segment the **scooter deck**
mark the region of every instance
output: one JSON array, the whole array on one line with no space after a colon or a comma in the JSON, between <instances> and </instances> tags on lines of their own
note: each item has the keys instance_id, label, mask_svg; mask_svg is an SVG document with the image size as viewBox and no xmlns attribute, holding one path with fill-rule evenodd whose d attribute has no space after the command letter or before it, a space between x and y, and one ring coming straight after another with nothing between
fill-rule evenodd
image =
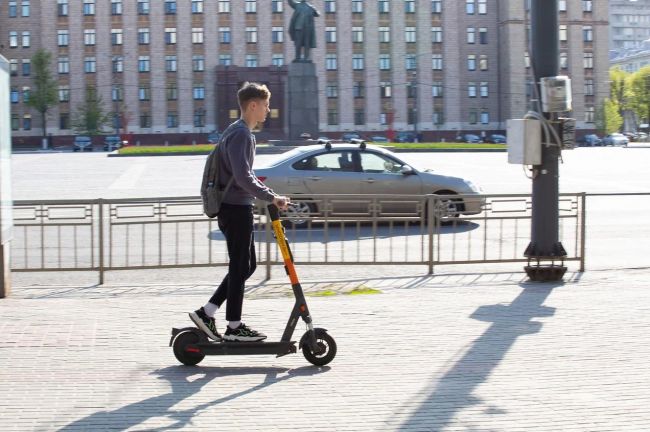
<instances>
[{"instance_id":1,"label":"scooter deck","mask_svg":"<svg viewBox=\"0 0 650 432\"><path fill-rule=\"evenodd\" d=\"M273 354L281 356L297 352L296 341L260 342L241 342L219 341L210 341L207 337L201 330L194 328L185 328L181 329L173 328L170 343L171 347L175 338L181 333L189 331L194 333L199 337L199 341L194 344L189 344L185 346L185 350L189 352L206 355L256 355Z\"/></svg>"}]
</instances>

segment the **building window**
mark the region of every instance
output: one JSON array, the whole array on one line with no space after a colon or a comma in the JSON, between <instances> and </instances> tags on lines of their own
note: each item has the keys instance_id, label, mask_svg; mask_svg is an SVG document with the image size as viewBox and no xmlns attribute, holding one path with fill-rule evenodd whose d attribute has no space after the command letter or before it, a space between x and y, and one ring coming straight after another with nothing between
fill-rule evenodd
<instances>
[{"instance_id":1,"label":"building window","mask_svg":"<svg viewBox=\"0 0 650 432\"><path fill-rule=\"evenodd\" d=\"M381 13L389 13L390 11L390 4L388 0L378 0L378 12Z\"/></svg>"},{"instance_id":2,"label":"building window","mask_svg":"<svg viewBox=\"0 0 650 432\"><path fill-rule=\"evenodd\" d=\"M138 61L138 71L141 72L150 72L150 57L148 56L139 56Z\"/></svg>"},{"instance_id":3,"label":"building window","mask_svg":"<svg viewBox=\"0 0 650 432\"><path fill-rule=\"evenodd\" d=\"M177 35L176 28L165 28L165 34L164 38L166 44L176 44L177 40Z\"/></svg>"},{"instance_id":4,"label":"building window","mask_svg":"<svg viewBox=\"0 0 650 432\"><path fill-rule=\"evenodd\" d=\"M442 54L433 54L432 57L432 69L435 70L443 70L443 59Z\"/></svg>"},{"instance_id":5,"label":"building window","mask_svg":"<svg viewBox=\"0 0 650 432\"><path fill-rule=\"evenodd\" d=\"M246 42L249 43L257 43L257 27L246 27Z\"/></svg>"},{"instance_id":6,"label":"building window","mask_svg":"<svg viewBox=\"0 0 650 432\"><path fill-rule=\"evenodd\" d=\"M115 73L122 73L124 70L124 64L123 57L121 56L114 56L112 59L112 71Z\"/></svg>"},{"instance_id":7,"label":"building window","mask_svg":"<svg viewBox=\"0 0 650 432\"><path fill-rule=\"evenodd\" d=\"M488 42L487 32L487 28L479 28L479 38L480 44L487 44Z\"/></svg>"},{"instance_id":8,"label":"building window","mask_svg":"<svg viewBox=\"0 0 650 432\"><path fill-rule=\"evenodd\" d=\"M352 12L355 13L363 13L363 0L352 0Z\"/></svg>"},{"instance_id":9,"label":"building window","mask_svg":"<svg viewBox=\"0 0 650 432\"><path fill-rule=\"evenodd\" d=\"M431 28L432 34L432 42L435 43L442 43L443 39L442 38L443 35L442 31L442 27L433 27Z\"/></svg>"},{"instance_id":10,"label":"building window","mask_svg":"<svg viewBox=\"0 0 650 432\"><path fill-rule=\"evenodd\" d=\"M194 85L193 90L193 99L196 100L201 100L205 99L205 87L202 85Z\"/></svg>"},{"instance_id":11,"label":"building window","mask_svg":"<svg viewBox=\"0 0 650 432\"><path fill-rule=\"evenodd\" d=\"M476 38L476 32L475 28L471 27L468 27L466 32L467 38L467 43L470 44L475 44Z\"/></svg>"},{"instance_id":12,"label":"building window","mask_svg":"<svg viewBox=\"0 0 650 432\"><path fill-rule=\"evenodd\" d=\"M84 44L89 46L94 45L95 45L96 41L96 33L94 29L87 29L85 30L84 31Z\"/></svg>"},{"instance_id":13,"label":"building window","mask_svg":"<svg viewBox=\"0 0 650 432\"><path fill-rule=\"evenodd\" d=\"M275 43L283 43L283 39L284 29L283 27L272 27L272 42Z\"/></svg>"},{"instance_id":14,"label":"building window","mask_svg":"<svg viewBox=\"0 0 650 432\"><path fill-rule=\"evenodd\" d=\"M469 115L469 123L472 124L477 124L477 114L476 110L470 110Z\"/></svg>"},{"instance_id":15,"label":"building window","mask_svg":"<svg viewBox=\"0 0 650 432\"><path fill-rule=\"evenodd\" d=\"M389 43L390 41L390 28L388 27L379 27L379 42L382 43Z\"/></svg>"},{"instance_id":16,"label":"building window","mask_svg":"<svg viewBox=\"0 0 650 432\"><path fill-rule=\"evenodd\" d=\"M354 82L353 89L353 97L356 98L363 98L364 96L364 83L361 81L356 81L358 82Z\"/></svg>"},{"instance_id":17,"label":"building window","mask_svg":"<svg viewBox=\"0 0 650 432\"><path fill-rule=\"evenodd\" d=\"M328 82L326 86L326 94L327 98L337 98L338 96L338 86L336 82Z\"/></svg>"},{"instance_id":18,"label":"building window","mask_svg":"<svg viewBox=\"0 0 650 432\"><path fill-rule=\"evenodd\" d=\"M86 15L95 15L95 0L83 0L83 14Z\"/></svg>"},{"instance_id":19,"label":"building window","mask_svg":"<svg viewBox=\"0 0 650 432\"><path fill-rule=\"evenodd\" d=\"M15 0L8 2L8 16L11 18L17 17L17 1Z\"/></svg>"},{"instance_id":20,"label":"building window","mask_svg":"<svg viewBox=\"0 0 650 432\"><path fill-rule=\"evenodd\" d=\"M123 100L123 90L121 86L114 86L113 85L111 95L112 97L112 101L119 101Z\"/></svg>"},{"instance_id":21,"label":"building window","mask_svg":"<svg viewBox=\"0 0 650 432\"><path fill-rule=\"evenodd\" d=\"M568 67L568 55L566 52L562 52L560 53L559 62L560 68L565 69L569 68Z\"/></svg>"},{"instance_id":22,"label":"building window","mask_svg":"<svg viewBox=\"0 0 650 432\"><path fill-rule=\"evenodd\" d=\"M194 112L194 127L200 128L205 127L205 109L203 108L197 108Z\"/></svg>"},{"instance_id":23,"label":"building window","mask_svg":"<svg viewBox=\"0 0 650 432\"><path fill-rule=\"evenodd\" d=\"M19 91L17 87L11 87L10 98L11 103L18 103L20 98L19 93Z\"/></svg>"},{"instance_id":24,"label":"building window","mask_svg":"<svg viewBox=\"0 0 650 432\"><path fill-rule=\"evenodd\" d=\"M202 44L204 41L204 32L203 28L192 28L192 43L195 44Z\"/></svg>"},{"instance_id":25,"label":"building window","mask_svg":"<svg viewBox=\"0 0 650 432\"><path fill-rule=\"evenodd\" d=\"M22 17L29 17L30 15L30 1L28 0L23 0L21 3L21 13Z\"/></svg>"},{"instance_id":26,"label":"building window","mask_svg":"<svg viewBox=\"0 0 650 432\"><path fill-rule=\"evenodd\" d=\"M198 14L203 13L203 8L204 4L203 0L192 0L191 7L191 12L194 14Z\"/></svg>"},{"instance_id":27,"label":"building window","mask_svg":"<svg viewBox=\"0 0 650 432\"><path fill-rule=\"evenodd\" d=\"M26 103L30 102L29 101L30 95L30 87L28 86L24 86L22 89L23 98L23 102Z\"/></svg>"},{"instance_id":28,"label":"building window","mask_svg":"<svg viewBox=\"0 0 650 432\"><path fill-rule=\"evenodd\" d=\"M485 111L482 111L480 115L481 120L481 124L489 124L489 112Z\"/></svg>"},{"instance_id":29,"label":"building window","mask_svg":"<svg viewBox=\"0 0 650 432\"><path fill-rule=\"evenodd\" d=\"M123 43L123 33L122 29L112 29L111 32L111 44L114 45L122 45Z\"/></svg>"},{"instance_id":30,"label":"building window","mask_svg":"<svg viewBox=\"0 0 650 432\"><path fill-rule=\"evenodd\" d=\"M567 8L567 5L566 0L558 0L558 11L562 12L566 12Z\"/></svg>"},{"instance_id":31,"label":"building window","mask_svg":"<svg viewBox=\"0 0 650 432\"><path fill-rule=\"evenodd\" d=\"M405 41L408 43L415 43L416 41L416 28L414 27L406 27L405 30Z\"/></svg>"},{"instance_id":32,"label":"building window","mask_svg":"<svg viewBox=\"0 0 650 432\"><path fill-rule=\"evenodd\" d=\"M114 15L120 15L123 13L123 9L122 0L111 0L111 14Z\"/></svg>"},{"instance_id":33,"label":"building window","mask_svg":"<svg viewBox=\"0 0 650 432\"><path fill-rule=\"evenodd\" d=\"M245 12L248 13L256 13L256 0L245 0Z\"/></svg>"},{"instance_id":34,"label":"building window","mask_svg":"<svg viewBox=\"0 0 650 432\"><path fill-rule=\"evenodd\" d=\"M32 125L31 116L30 114L25 114L23 117L23 130L27 130L25 131L31 130Z\"/></svg>"},{"instance_id":35,"label":"building window","mask_svg":"<svg viewBox=\"0 0 650 432\"><path fill-rule=\"evenodd\" d=\"M203 72L205 69L205 59L203 55L194 55L192 58L192 68L194 72Z\"/></svg>"},{"instance_id":36,"label":"building window","mask_svg":"<svg viewBox=\"0 0 650 432\"><path fill-rule=\"evenodd\" d=\"M247 54L245 59L246 65L246 67L252 68L258 66L258 59L256 54Z\"/></svg>"},{"instance_id":37,"label":"building window","mask_svg":"<svg viewBox=\"0 0 650 432\"><path fill-rule=\"evenodd\" d=\"M355 125L364 125L365 123L365 111L361 108L357 108L354 113Z\"/></svg>"},{"instance_id":38,"label":"building window","mask_svg":"<svg viewBox=\"0 0 650 432\"><path fill-rule=\"evenodd\" d=\"M147 85L141 85L138 90L138 99L141 101L149 101L151 97L151 88Z\"/></svg>"},{"instance_id":39,"label":"building window","mask_svg":"<svg viewBox=\"0 0 650 432\"><path fill-rule=\"evenodd\" d=\"M87 73L95 73L96 71L96 58L94 57L85 57L84 62L84 72Z\"/></svg>"},{"instance_id":40,"label":"building window","mask_svg":"<svg viewBox=\"0 0 650 432\"><path fill-rule=\"evenodd\" d=\"M137 6L137 10L138 14L142 15L146 15L149 14L150 8L150 1L148 0L138 0Z\"/></svg>"},{"instance_id":41,"label":"building window","mask_svg":"<svg viewBox=\"0 0 650 432\"><path fill-rule=\"evenodd\" d=\"M23 59L22 62L22 75L25 76L29 76L31 72L31 63L30 59Z\"/></svg>"},{"instance_id":42,"label":"building window","mask_svg":"<svg viewBox=\"0 0 650 432\"><path fill-rule=\"evenodd\" d=\"M273 54L272 57L272 65L275 66L283 66L284 64L284 55L282 54Z\"/></svg>"},{"instance_id":43,"label":"building window","mask_svg":"<svg viewBox=\"0 0 650 432\"><path fill-rule=\"evenodd\" d=\"M592 0L582 0L582 8L583 12L592 12L593 8Z\"/></svg>"},{"instance_id":44,"label":"building window","mask_svg":"<svg viewBox=\"0 0 650 432\"><path fill-rule=\"evenodd\" d=\"M334 0L325 0L325 12L328 13L335 13L336 11L336 1Z\"/></svg>"},{"instance_id":45,"label":"building window","mask_svg":"<svg viewBox=\"0 0 650 432\"><path fill-rule=\"evenodd\" d=\"M389 82L380 82L380 97L383 98L391 98L392 96L392 84Z\"/></svg>"},{"instance_id":46,"label":"building window","mask_svg":"<svg viewBox=\"0 0 650 432\"><path fill-rule=\"evenodd\" d=\"M60 113L59 120L59 129L63 130L67 130L70 129L70 117L69 113Z\"/></svg>"},{"instance_id":47,"label":"building window","mask_svg":"<svg viewBox=\"0 0 650 432\"><path fill-rule=\"evenodd\" d=\"M588 123L594 123L595 119L595 110L593 106L587 106L585 109L585 122Z\"/></svg>"},{"instance_id":48,"label":"building window","mask_svg":"<svg viewBox=\"0 0 650 432\"><path fill-rule=\"evenodd\" d=\"M471 15L475 14L475 1L477 0L466 0L466 14Z\"/></svg>"},{"instance_id":49,"label":"building window","mask_svg":"<svg viewBox=\"0 0 650 432\"><path fill-rule=\"evenodd\" d=\"M11 120L11 127L12 131L16 131L19 130L20 126L20 119L18 115L17 114L13 114Z\"/></svg>"},{"instance_id":50,"label":"building window","mask_svg":"<svg viewBox=\"0 0 650 432\"><path fill-rule=\"evenodd\" d=\"M477 96L477 92L476 83L472 82L470 82L467 87L468 93L468 97L470 98L474 98Z\"/></svg>"},{"instance_id":51,"label":"building window","mask_svg":"<svg viewBox=\"0 0 650 432\"><path fill-rule=\"evenodd\" d=\"M151 128L152 122L150 114L146 112L145 112L140 115L140 128Z\"/></svg>"},{"instance_id":52,"label":"building window","mask_svg":"<svg viewBox=\"0 0 650 432\"><path fill-rule=\"evenodd\" d=\"M169 56L165 56L165 68L166 72L176 72L177 70L177 57L174 55L167 55Z\"/></svg>"},{"instance_id":53,"label":"building window","mask_svg":"<svg viewBox=\"0 0 650 432\"><path fill-rule=\"evenodd\" d=\"M10 75L13 76L17 76L18 72L18 61L15 59L11 59L10 62Z\"/></svg>"},{"instance_id":54,"label":"building window","mask_svg":"<svg viewBox=\"0 0 650 432\"><path fill-rule=\"evenodd\" d=\"M219 57L219 65L228 66L232 65L232 55L230 54L220 54Z\"/></svg>"},{"instance_id":55,"label":"building window","mask_svg":"<svg viewBox=\"0 0 650 432\"><path fill-rule=\"evenodd\" d=\"M229 44L231 41L231 32L230 27L220 27L219 30L219 39L220 43Z\"/></svg>"},{"instance_id":56,"label":"building window","mask_svg":"<svg viewBox=\"0 0 650 432\"><path fill-rule=\"evenodd\" d=\"M325 32L325 41L328 43L336 43L336 27L326 27Z\"/></svg>"},{"instance_id":57,"label":"building window","mask_svg":"<svg viewBox=\"0 0 650 432\"><path fill-rule=\"evenodd\" d=\"M592 79L585 79L584 86L584 90L585 96L594 96L594 80Z\"/></svg>"},{"instance_id":58,"label":"building window","mask_svg":"<svg viewBox=\"0 0 650 432\"><path fill-rule=\"evenodd\" d=\"M407 116L408 117L407 121L409 125L411 125L415 124L416 120L416 110L412 107L408 109Z\"/></svg>"},{"instance_id":59,"label":"building window","mask_svg":"<svg viewBox=\"0 0 650 432\"><path fill-rule=\"evenodd\" d=\"M444 113L440 110L436 108L435 110L434 108L432 120L435 125L442 125L444 121L443 114Z\"/></svg>"},{"instance_id":60,"label":"building window","mask_svg":"<svg viewBox=\"0 0 650 432\"><path fill-rule=\"evenodd\" d=\"M379 69L382 70L390 70L391 68L391 59L389 54L380 54L379 59Z\"/></svg>"},{"instance_id":61,"label":"building window","mask_svg":"<svg viewBox=\"0 0 650 432\"><path fill-rule=\"evenodd\" d=\"M67 57L59 57L58 60L58 73L61 74L68 74L69 72L69 58Z\"/></svg>"},{"instance_id":62,"label":"building window","mask_svg":"<svg viewBox=\"0 0 650 432\"><path fill-rule=\"evenodd\" d=\"M57 10L58 16L68 16L69 11L68 6L68 0L57 0Z\"/></svg>"},{"instance_id":63,"label":"building window","mask_svg":"<svg viewBox=\"0 0 650 432\"><path fill-rule=\"evenodd\" d=\"M177 4L175 0L165 0L164 8L165 14L176 14L177 8Z\"/></svg>"},{"instance_id":64,"label":"building window","mask_svg":"<svg viewBox=\"0 0 650 432\"><path fill-rule=\"evenodd\" d=\"M18 47L18 32L14 31L10 31L9 34L9 44L10 48L14 48Z\"/></svg>"},{"instance_id":65,"label":"building window","mask_svg":"<svg viewBox=\"0 0 650 432\"><path fill-rule=\"evenodd\" d=\"M432 97L437 98L443 97L443 87L442 82L438 81L434 81L436 82L432 82Z\"/></svg>"},{"instance_id":66,"label":"building window","mask_svg":"<svg viewBox=\"0 0 650 432\"><path fill-rule=\"evenodd\" d=\"M479 67L481 71L487 71L488 69L488 59L487 55L480 55L479 60Z\"/></svg>"},{"instance_id":67,"label":"building window","mask_svg":"<svg viewBox=\"0 0 650 432\"><path fill-rule=\"evenodd\" d=\"M338 111L335 109L329 109L328 112L328 125L337 125L339 124L338 115Z\"/></svg>"},{"instance_id":68,"label":"building window","mask_svg":"<svg viewBox=\"0 0 650 432\"><path fill-rule=\"evenodd\" d=\"M469 71L473 71L476 70L476 55L470 54L471 55L467 55L467 68Z\"/></svg>"},{"instance_id":69,"label":"building window","mask_svg":"<svg viewBox=\"0 0 650 432\"><path fill-rule=\"evenodd\" d=\"M150 29L148 28L142 28L138 29L138 44L145 45L149 44L150 42Z\"/></svg>"},{"instance_id":70,"label":"building window","mask_svg":"<svg viewBox=\"0 0 650 432\"><path fill-rule=\"evenodd\" d=\"M584 26L582 27L583 37L583 41L586 42L593 42L593 27L591 26Z\"/></svg>"},{"instance_id":71,"label":"building window","mask_svg":"<svg viewBox=\"0 0 650 432\"><path fill-rule=\"evenodd\" d=\"M559 28L559 40L562 42L566 42L567 40L567 25L560 25Z\"/></svg>"},{"instance_id":72,"label":"building window","mask_svg":"<svg viewBox=\"0 0 650 432\"><path fill-rule=\"evenodd\" d=\"M417 56L414 54L407 54L405 58L405 66L407 70L415 70L417 67Z\"/></svg>"},{"instance_id":73,"label":"building window","mask_svg":"<svg viewBox=\"0 0 650 432\"><path fill-rule=\"evenodd\" d=\"M404 2L405 8L405 13L415 13L416 9L415 0L405 0L405 4Z\"/></svg>"},{"instance_id":74,"label":"building window","mask_svg":"<svg viewBox=\"0 0 650 432\"><path fill-rule=\"evenodd\" d=\"M68 46L69 44L69 31L67 30L58 30L57 33L57 42L58 46Z\"/></svg>"},{"instance_id":75,"label":"building window","mask_svg":"<svg viewBox=\"0 0 650 432\"><path fill-rule=\"evenodd\" d=\"M480 85L480 95L482 98L486 98L489 97L489 86L488 82L481 82Z\"/></svg>"},{"instance_id":76,"label":"building window","mask_svg":"<svg viewBox=\"0 0 650 432\"><path fill-rule=\"evenodd\" d=\"M478 13L483 15L487 14L487 0L478 0Z\"/></svg>"},{"instance_id":77,"label":"building window","mask_svg":"<svg viewBox=\"0 0 650 432\"><path fill-rule=\"evenodd\" d=\"M285 0L272 0L271 7L272 5L272 13L282 13L283 11L283 1Z\"/></svg>"},{"instance_id":78,"label":"building window","mask_svg":"<svg viewBox=\"0 0 650 432\"><path fill-rule=\"evenodd\" d=\"M337 55L335 54L326 54L326 70L337 70Z\"/></svg>"},{"instance_id":79,"label":"building window","mask_svg":"<svg viewBox=\"0 0 650 432\"><path fill-rule=\"evenodd\" d=\"M442 0L432 0L431 4L432 8L432 13L441 13L442 11Z\"/></svg>"},{"instance_id":80,"label":"building window","mask_svg":"<svg viewBox=\"0 0 650 432\"><path fill-rule=\"evenodd\" d=\"M353 27L352 30L352 42L355 43L363 43L363 27Z\"/></svg>"},{"instance_id":81,"label":"building window","mask_svg":"<svg viewBox=\"0 0 650 432\"><path fill-rule=\"evenodd\" d=\"M230 13L230 0L219 0L218 3L218 13Z\"/></svg>"},{"instance_id":82,"label":"building window","mask_svg":"<svg viewBox=\"0 0 650 432\"><path fill-rule=\"evenodd\" d=\"M178 116L176 112L174 111L169 111L167 114L167 127L170 128L174 128L178 127Z\"/></svg>"},{"instance_id":83,"label":"building window","mask_svg":"<svg viewBox=\"0 0 650 432\"><path fill-rule=\"evenodd\" d=\"M167 100L177 100L178 96L178 89L175 83L171 83L167 85L166 92L166 96Z\"/></svg>"},{"instance_id":84,"label":"building window","mask_svg":"<svg viewBox=\"0 0 650 432\"><path fill-rule=\"evenodd\" d=\"M22 34L22 47L25 48L29 48L31 44L31 40L30 33L29 31L23 31Z\"/></svg>"},{"instance_id":85,"label":"building window","mask_svg":"<svg viewBox=\"0 0 650 432\"><path fill-rule=\"evenodd\" d=\"M585 69L593 69L593 53L591 52L585 52L584 54L583 61L583 65Z\"/></svg>"},{"instance_id":86,"label":"building window","mask_svg":"<svg viewBox=\"0 0 650 432\"><path fill-rule=\"evenodd\" d=\"M526 51L524 54L524 64L526 68L530 68L530 57L528 52Z\"/></svg>"}]
</instances>

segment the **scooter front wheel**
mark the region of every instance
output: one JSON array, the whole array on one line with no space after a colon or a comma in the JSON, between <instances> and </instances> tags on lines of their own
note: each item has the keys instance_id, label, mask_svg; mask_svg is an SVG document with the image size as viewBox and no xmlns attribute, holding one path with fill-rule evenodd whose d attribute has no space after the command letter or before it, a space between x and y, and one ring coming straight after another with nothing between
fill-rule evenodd
<instances>
[{"instance_id":1,"label":"scooter front wheel","mask_svg":"<svg viewBox=\"0 0 650 432\"><path fill-rule=\"evenodd\" d=\"M337 349L336 343L333 337L328 334L326 330L319 328L314 329L317 347L315 350L309 345L309 331L305 333L302 339L304 342L302 345L302 351L305 358L311 363L317 366L322 366L326 365L332 361L336 355ZM313 351L318 351L317 354Z\"/></svg>"},{"instance_id":2,"label":"scooter front wheel","mask_svg":"<svg viewBox=\"0 0 650 432\"><path fill-rule=\"evenodd\" d=\"M194 345L200 343L200 337L194 331L187 331L178 335L175 339L173 345L173 351L176 358L185 365L192 366L196 365L204 359L205 355L190 348L190 345Z\"/></svg>"}]
</instances>

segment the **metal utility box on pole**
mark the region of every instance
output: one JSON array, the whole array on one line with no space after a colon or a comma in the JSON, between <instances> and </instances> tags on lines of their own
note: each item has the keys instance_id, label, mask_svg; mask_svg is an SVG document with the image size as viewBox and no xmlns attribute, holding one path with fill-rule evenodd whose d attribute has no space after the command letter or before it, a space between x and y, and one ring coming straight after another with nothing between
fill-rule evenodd
<instances>
[{"instance_id":1,"label":"metal utility box on pole","mask_svg":"<svg viewBox=\"0 0 650 432\"><path fill-rule=\"evenodd\" d=\"M541 154L541 164L533 166L531 241L524 254L530 260L525 269L529 279L536 281L560 281L566 271L563 261L567 254L559 239L559 161L561 149L560 144L549 135L548 129L542 139ZM559 68L559 58L558 7L557 0L531 0L531 60L538 97L537 110L549 123L551 128L557 128L557 110L542 105L542 95L544 90L540 84L545 77L557 77Z\"/></svg>"},{"instance_id":2,"label":"metal utility box on pole","mask_svg":"<svg viewBox=\"0 0 650 432\"><path fill-rule=\"evenodd\" d=\"M12 235L13 217L12 219L13 203L11 193L11 141L10 108L10 73L9 62L0 54L0 298L8 297L11 289L10 264L10 254L9 245Z\"/></svg>"}]
</instances>

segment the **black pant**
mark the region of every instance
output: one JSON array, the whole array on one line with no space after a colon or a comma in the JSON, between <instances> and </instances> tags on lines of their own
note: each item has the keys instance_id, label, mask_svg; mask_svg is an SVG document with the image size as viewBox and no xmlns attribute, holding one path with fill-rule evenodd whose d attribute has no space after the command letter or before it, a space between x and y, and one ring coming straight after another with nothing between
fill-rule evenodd
<instances>
[{"instance_id":1,"label":"black pant","mask_svg":"<svg viewBox=\"0 0 650 432\"><path fill-rule=\"evenodd\" d=\"M229 266L227 274L209 301L220 307L226 300L226 321L240 321L241 317L244 294L245 281L253 274L256 268L256 258L253 228L253 207L248 205L233 205L223 203L218 216L218 225L226 239L229 258Z\"/></svg>"}]
</instances>

